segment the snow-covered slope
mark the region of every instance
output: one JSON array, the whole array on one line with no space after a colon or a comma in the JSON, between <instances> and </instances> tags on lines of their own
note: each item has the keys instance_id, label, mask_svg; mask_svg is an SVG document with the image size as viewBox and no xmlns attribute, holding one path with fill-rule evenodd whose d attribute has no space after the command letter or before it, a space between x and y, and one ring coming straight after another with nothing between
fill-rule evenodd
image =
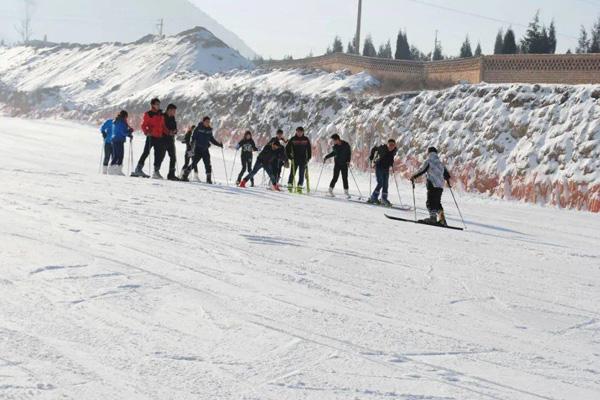
<instances>
[{"instance_id":1,"label":"snow-covered slope","mask_svg":"<svg viewBox=\"0 0 600 400\"><path fill-rule=\"evenodd\" d=\"M400 155L397 166L407 178L423 157L428 146L435 145L441 150L442 156L465 189L507 198L600 212L600 86L523 85L462 85L444 90L400 94L381 97L368 94L378 87L378 81L367 74L352 75L343 71L332 73L312 70L272 71L229 71L209 76L197 70L210 72L248 65L227 48L218 49L232 56L218 59L197 56L198 46L189 43L203 32L193 32L166 39L161 44L143 43L124 46L108 45L83 50L79 47L35 50L31 48L0 49L0 94L4 100L0 107L7 114L36 117L59 115L63 117L97 122L114 115L119 108L127 108L137 120L147 108L149 99L156 96L178 105L180 122L184 125L194 123L203 115L211 114L224 135L235 141L245 129L253 129L261 141L266 139L280 126L290 134L297 125L305 125L319 155L327 151L329 135L339 132L354 146L354 163L366 169L366 156L373 145L392 137L400 141ZM106 59L116 52L114 63Z\"/></svg>"},{"instance_id":2,"label":"snow-covered slope","mask_svg":"<svg viewBox=\"0 0 600 400\"><path fill-rule=\"evenodd\" d=\"M381 209L338 200L267 192L260 188L246 189L110 177L96 174L100 146L98 129L59 121L29 121L1 118L0 123L0 304L0 398L13 399L260 399L541 400L597 400L600 392L599 316L600 286L600 220L598 215L458 195L470 230L459 232L387 221ZM212 152L218 181L225 181L219 150ZM460 224L447 192L444 199L452 224ZM367 175L357 174L363 193L369 187ZM401 182L400 190L405 200L411 196L410 187ZM424 204L424 187L417 188L417 203ZM141 138L134 138L135 156L139 154ZM328 168L320 185L332 175Z\"/></svg>"},{"instance_id":3,"label":"snow-covered slope","mask_svg":"<svg viewBox=\"0 0 600 400\"><path fill-rule=\"evenodd\" d=\"M171 0L165 1L143 0L44 0L34 2L32 21L33 39L42 40L45 35L52 42L77 42L86 44L104 42L129 42L151 33L157 33L159 19L163 21L163 30L165 34L170 35L198 26L202 26L209 30L231 47L237 50L251 60L256 54L242 39L201 10L198 5L188 0ZM20 41L15 27L15 21L20 21L23 14L23 0L2 0L0 12L0 38L10 43Z\"/></svg>"},{"instance_id":4,"label":"snow-covered slope","mask_svg":"<svg viewBox=\"0 0 600 400\"><path fill-rule=\"evenodd\" d=\"M22 46L0 49L0 82L7 90L23 92L24 96L48 95L49 99L46 105L68 106L69 104L86 105L94 108L117 104L124 101L141 88L146 88L171 77L181 74L208 74L240 68L250 68L252 64L204 28L196 28L159 40L155 37L149 36L131 44L117 44L73 45L69 44L26 46Z\"/></svg>"}]
</instances>

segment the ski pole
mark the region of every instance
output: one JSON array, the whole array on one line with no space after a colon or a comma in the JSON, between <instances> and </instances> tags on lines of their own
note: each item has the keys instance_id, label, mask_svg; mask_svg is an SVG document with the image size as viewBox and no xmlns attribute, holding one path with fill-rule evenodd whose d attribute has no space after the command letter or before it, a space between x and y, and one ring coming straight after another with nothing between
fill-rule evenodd
<instances>
[{"instance_id":1,"label":"ski pole","mask_svg":"<svg viewBox=\"0 0 600 400\"><path fill-rule=\"evenodd\" d=\"M414 212L415 222L417 221L417 210L416 206L415 191L415 185L414 181L411 180L412 187L413 201Z\"/></svg>"},{"instance_id":2,"label":"ski pole","mask_svg":"<svg viewBox=\"0 0 600 400\"><path fill-rule=\"evenodd\" d=\"M237 157L237 156L239 149L236 149L235 155L234 158L232 165L230 176L233 177L234 175L234 170L235 164Z\"/></svg>"},{"instance_id":3,"label":"ski pole","mask_svg":"<svg viewBox=\"0 0 600 400\"><path fill-rule=\"evenodd\" d=\"M102 143L101 153L100 157L100 161L99 166L98 173L100 173L102 172L102 168L104 156L104 143Z\"/></svg>"},{"instance_id":4,"label":"ski pole","mask_svg":"<svg viewBox=\"0 0 600 400\"><path fill-rule=\"evenodd\" d=\"M224 172L226 176L226 183L228 187L229 185L229 179L227 173L226 161L225 160L224 149L225 148L221 147L222 153L223 162L224 166Z\"/></svg>"},{"instance_id":5,"label":"ski pole","mask_svg":"<svg viewBox=\"0 0 600 400\"><path fill-rule=\"evenodd\" d=\"M319 177L317 183L317 185L315 189L315 193L319 192L318 191L318 188L320 184L321 177L325 166L325 162L324 161L319 175Z\"/></svg>"},{"instance_id":6,"label":"ski pole","mask_svg":"<svg viewBox=\"0 0 600 400\"><path fill-rule=\"evenodd\" d=\"M133 152L132 147L132 138L129 138L129 145L128 164L128 169L127 176L130 176L132 168L133 156L132 157Z\"/></svg>"},{"instance_id":7,"label":"ski pole","mask_svg":"<svg viewBox=\"0 0 600 400\"><path fill-rule=\"evenodd\" d=\"M369 165L369 196L371 196L372 190L372 179L373 169L370 163Z\"/></svg>"},{"instance_id":8,"label":"ski pole","mask_svg":"<svg viewBox=\"0 0 600 400\"><path fill-rule=\"evenodd\" d=\"M399 200L401 206L403 206L403 204L399 189L399 187L395 171L394 166L392 166L392 170L394 178L396 189L397 187L397 192Z\"/></svg>"},{"instance_id":9,"label":"ski pole","mask_svg":"<svg viewBox=\"0 0 600 400\"><path fill-rule=\"evenodd\" d=\"M461 218L463 225L466 231L467 227L461 211L459 207L456 199L451 186L449 184L449 188L451 193L457 209Z\"/></svg>"},{"instance_id":10,"label":"ski pole","mask_svg":"<svg viewBox=\"0 0 600 400\"><path fill-rule=\"evenodd\" d=\"M352 176L358 191L362 200L363 196L354 174L352 169L349 165L349 170Z\"/></svg>"}]
</instances>

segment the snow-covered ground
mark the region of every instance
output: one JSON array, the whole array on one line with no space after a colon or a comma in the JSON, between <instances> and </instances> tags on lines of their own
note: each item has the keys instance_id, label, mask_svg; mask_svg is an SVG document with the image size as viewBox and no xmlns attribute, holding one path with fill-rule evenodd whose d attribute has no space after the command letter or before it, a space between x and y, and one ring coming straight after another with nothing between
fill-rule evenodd
<instances>
[{"instance_id":1,"label":"snow-covered ground","mask_svg":"<svg viewBox=\"0 0 600 400\"><path fill-rule=\"evenodd\" d=\"M597 400L600 396L600 215L459 195L469 230L458 232L385 220L382 209L336 200L249 189L104 176L97 174L101 140L96 128L59 121L31 121L1 118L0 131L0 398L73 399L401 399L405 400L532 399ZM219 148L212 151L217 181L225 178ZM448 193L443 197L452 223L461 225ZM399 187L406 202L413 195L404 181ZM368 175L358 175L363 193L368 190ZM320 184L323 189L332 174L326 169ZM419 186L416 202L424 203L424 189ZM312 165L313 186L320 166ZM142 139L135 138L136 159ZM230 169L232 153L226 153Z\"/></svg>"}]
</instances>

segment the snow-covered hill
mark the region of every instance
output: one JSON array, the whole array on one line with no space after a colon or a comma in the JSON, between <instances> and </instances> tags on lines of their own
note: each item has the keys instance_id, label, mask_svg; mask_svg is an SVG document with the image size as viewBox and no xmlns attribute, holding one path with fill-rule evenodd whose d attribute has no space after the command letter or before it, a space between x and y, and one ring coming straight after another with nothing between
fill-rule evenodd
<instances>
[{"instance_id":1,"label":"snow-covered hill","mask_svg":"<svg viewBox=\"0 0 600 400\"><path fill-rule=\"evenodd\" d=\"M250 189L102 176L97 173L100 144L97 128L58 121L30 121L0 118L0 399L171 400L228 399L517 400L597 400L600 392L599 316L600 289L600 216L458 194L470 230L459 232L387 221L381 209L344 201ZM220 150L212 152L217 180L225 182ZM461 224L447 192L443 198L452 224ZM405 199L411 198L410 186L401 181L399 190ZM368 188L368 174L356 174L364 193ZM424 204L424 187L417 187L417 204ZM133 156L138 157L142 140L136 135ZM325 170L321 188L332 173ZM320 165L310 166L314 177Z\"/></svg>"},{"instance_id":2,"label":"snow-covered hill","mask_svg":"<svg viewBox=\"0 0 600 400\"><path fill-rule=\"evenodd\" d=\"M33 2L32 22L33 39L41 40L46 36L52 42L77 42L85 44L103 42L130 42L148 34L157 32L159 19L163 21L163 30L165 34L170 35L199 26L204 27L212 32L229 46L251 60L256 54L241 38L204 12L193 1L185 0L152 1L143 0L44 0ZM0 38L10 43L20 40L14 27L16 21L20 21L23 13L24 0L2 0L0 12Z\"/></svg>"},{"instance_id":3,"label":"snow-covered hill","mask_svg":"<svg viewBox=\"0 0 600 400\"><path fill-rule=\"evenodd\" d=\"M33 117L56 116L98 122L115 114L118 109L127 108L137 120L147 108L149 99L156 96L178 104L181 125L196 123L201 116L209 114L217 121L220 135L233 141L247 128L255 131L260 140L265 140L280 126L290 134L297 125L304 125L314 142L317 155L328 150L328 138L333 132L341 133L355 148L355 164L366 169L366 155L371 146L393 136L400 141L400 155L397 166L407 178L423 157L425 148L436 145L464 189L511 199L600 212L600 86L534 85L520 84L488 85L460 85L445 90L408 93L380 97L373 93L380 83L368 74L351 75L343 71L333 73L311 70L273 71L230 71L208 75L199 71L211 73L250 65L204 30L197 30L156 42L144 41L131 45L69 46L36 49L29 47L0 49L0 108L6 114Z\"/></svg>"}]
</instances>

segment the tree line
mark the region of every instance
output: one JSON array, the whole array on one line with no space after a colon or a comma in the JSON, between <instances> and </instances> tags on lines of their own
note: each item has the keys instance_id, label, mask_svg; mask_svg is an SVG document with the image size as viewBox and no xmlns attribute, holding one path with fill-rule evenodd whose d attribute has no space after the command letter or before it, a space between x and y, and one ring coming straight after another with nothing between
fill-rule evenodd
<instances>
[{"instance_id":1,"label":"tree line","mask_svg":"<svg viewBox=\"0 0 600 400\"><path fill-rule=\"evenodd\" d=\"M348 43L345 50L342 41L339 36L335 37L333 43L327 50L325 54L339 53L360 54L364 56L390 59L422 61L477 57L484 55L479 41L473 50L471 39L467 36L462 44L459 53L455 56L444 54L441 41L436 38L432 52L425 53L409 42L407 32L402 30L397 34L395 50L390 39L377 47L370 34L365 38L362 48L355 48L353 40ZM540 21L539 10L530 22L524 36L518 41L514 31L510 26L505 32L502 28L497 33L494 44L494 54L555 54L557 47L557 32L554 20L547 26ZM582 25L575 53L600 53L600 16L596 23L588 30ZM567 54L573 53L569 48Z\"/></svg>"}]
</instances>

